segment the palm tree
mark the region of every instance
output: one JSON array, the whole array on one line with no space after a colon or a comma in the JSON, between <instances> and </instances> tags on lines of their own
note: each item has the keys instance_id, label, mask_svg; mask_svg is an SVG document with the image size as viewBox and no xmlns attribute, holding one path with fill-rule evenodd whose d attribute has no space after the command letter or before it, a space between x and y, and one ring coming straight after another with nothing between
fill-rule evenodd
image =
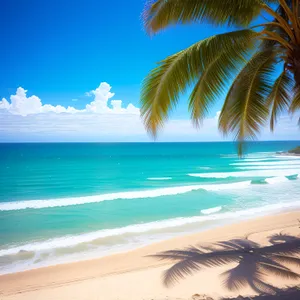
<instances>
[{"instance_id":1,"label":"palm tree","mask_svg":"<svg viewBox=\"0 0 300 300\"><path fill-rule=\"evenodd\" d=\"M144 80L142 87L141 100L141 114L147 130L155 137L158 130L168 118L170 111L176 106L180 94L189 87L193 88L188 101L188 105L192 120L195 125L199 126L209 111L212 104L226 91L227 93L219 119L219 129L225 135L232 133L239 143L239 154L243 149L243 141L254 139L269 119L272 132L279 114L285 111L294 113L300 106L300 0L156 0L146 4L143 15L145 27L149 33L153 34L174 24L198 23L205 22L218 26L226 26L233 27L234 31L209 37L194 44L189 47L162 60L149 74ZM267 22L254 26L250 25L260 17L267 18ZM282 69L278 75L278 68Z\"/></svg>"},{"instance_id":2,"label":"palm tree","mask_svg":"<svg viewBox=\"0 0 300 300\"><path fill-rule=\"evenodd\" d=\"M300 253L300 238L287 236L287 235L282 236L276 235L269 240L275 244L263 247L256 243L247 239L235 239L227 241L218 242L210 245L196 247L192 247L182 250L170 250L152 256L164 260L175 261L176 263L164 273L164 284L167 286L197 271L203 270L204 267L215 267L225 265L231 263L236 263L236 266L222 274L226 288L237 291L245 286L249 286L258 293L274 293L278 291L277 288L265 282L265 277L270 274L286 279L299 279L300 275L290 269L285 265L292 265L300 267L300 258L296 256ZM286 241L280 243L278 241Z\"/></svg>"}]
</instances>

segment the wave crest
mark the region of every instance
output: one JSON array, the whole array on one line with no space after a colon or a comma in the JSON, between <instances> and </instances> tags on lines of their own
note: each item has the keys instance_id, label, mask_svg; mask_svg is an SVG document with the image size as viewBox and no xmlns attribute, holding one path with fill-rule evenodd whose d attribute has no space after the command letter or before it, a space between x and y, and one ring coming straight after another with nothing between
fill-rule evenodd
<instances>
[{"instance_id":1,"label":"wave crest","mask_svg":"<svg viewBox=\"0 0 300 300\"><path fill-rule=\"evenodd\" d=\"M88 204L93 203L98 203L104 201L109 201L123 199L133 199L150 198L154 198L162 196L168 196L187 193L192 191L199 190L215 191L232 189L236 189L245 188L251 184L251 181L246 181L242 182L225 184L197 185L183 186L164 188L150 190L138 191L125 192L106 194L92 196L80 197L67 198L44 200L32 200L16 202L4 202L0 203L0 211L22 210L27 209L37 209L59 207L63 207L67 206Z\"/></svg>"},{"instance_id":2,"label":"wave crest","mask_svg":"<svg viewBox=\"0 0 300 300\"><path fill-rule=\"evenodd\" d=\"M56 249L72 247L85 243L91 243L99 239L113 236L117 236L127 234L131 234L142 233L150 231L163 230L168 228L172 228L182 226L189 224L198 223L217 220L234 219L241 217L247 217L251 216L256 217L258 213L263 215L274 211L291 208L298 207L300 206L300 201L295 201L293 202L280 203L267 205L267 206L251 208L239 211L233 211L202 216L184 217L152 222L141 224L135 224L119 228L99 230L100 231L91 232L78 235L72 235L51 239L44 241L27 244L0 250L0 256L13 255L23 252L34 252L52 249ZM212 208L216 210L218 208Z\"/></svg>"},{"instance_id":3,"label":"wave crest","mask_svg":"<svg viewBox=\"0 0 300 300\"><path fill-rule=\"evenodd\" d=\"M280 176L288 176L295 175L300 173L300 169L274 169L270 170L253 170L249 171L227 172L205 173L193 173L187 174L188 176L204 178L219 178L240 177L275 177L275 175Z\"/></svg>"},{"instance_id":4,"label":"wave crest","mask_svg":"<svg viewBox=\"0 0 300 300\"><path fill-rule=\"evenodd\" d=\"M205 209L201 210L201 213L206 215L218 212L222 210L222 206L217 206L219 207L208 208L210 209Z\"/></svg>"},{"instance_id":5,"label":"wave crest","mask_svg":"<svg viewBox=\"0 0 300 300\"><path fill-rule=\"evenodd\" d=\"M265 183L266 182L270 184L274 184L284 182L286 182L290 180L284 176L279 176L277 177L269 178L265 179Z\"/></svg>"}]
</instances>

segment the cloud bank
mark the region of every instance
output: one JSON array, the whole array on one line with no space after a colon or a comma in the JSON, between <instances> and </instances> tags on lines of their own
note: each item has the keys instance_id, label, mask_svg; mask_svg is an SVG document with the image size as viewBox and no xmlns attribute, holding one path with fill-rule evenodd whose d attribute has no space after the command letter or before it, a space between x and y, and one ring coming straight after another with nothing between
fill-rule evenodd
<instances>
[{"instance_id":1,"label":"cloud bank","mask_svg":"<svg viewBox=\"0 0 300 300\"><path fill-rule=\"evenodd\" d=\"M10 96L10 101L4 98L0 102L0 142L32 141L36 142L43 141L95 141L99 142L104 141L112 142L123 141L152 141L145 131L140 116L140 110L132 104L123 107L123 101L114 99L115 94L111 92L111 87L107 82L102 82L95 90L85 93L93 99L82 110L72 106L65 107L61 105L54 106L50 104L43 104L41 99L37 96L28 96L27 91L21 87L18 88L15 94ZM219 113L217 112L215 116L205 120L202 127L197 131L188 119L170 120L162 131L159 136L159 141L211 141L224 140L218 131L218 119ZM279 121L275 135L272 135L267 129L263 131L260 139L270 140L289 139L299 139L299 132L296 118L292 119L287 116L283 116ZM74 105L76 104L76 99L73 99Z\"/></svg>"},{"instance_id":2,"label":"cloud bank","mask_svg":"<svg viewBox=\"0 0 300 300\"><path fill-rule=\"evenodd\" d=\"M134 106L135 105L129 104L126 108L122 108L122 100L112 100L111 103L112 109L108 105L108 101L115 95L110 92L111 87L107 82L102 82L99 87L89 93L89 95L94 95L94 100L90 103L86 105L85 109L79 110L75 108L70 106L66 107L59 105L55 106L48 104L43 105L41 99L34 95L27 98L27 90L21 87L17 88L16 94L10 96L10 103L4 97L0 103L0 110L3 110L14 115L26 116L30 115L41 114L53 113L58 114L65 113L69 114L86 113L109 114L139 114L139 109Z\"/></svg>"}]
</instances>

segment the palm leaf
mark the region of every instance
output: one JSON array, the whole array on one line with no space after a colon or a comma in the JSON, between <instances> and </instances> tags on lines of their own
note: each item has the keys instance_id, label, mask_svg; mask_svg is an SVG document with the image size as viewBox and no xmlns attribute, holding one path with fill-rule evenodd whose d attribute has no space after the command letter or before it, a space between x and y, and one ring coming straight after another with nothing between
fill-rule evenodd
<instances>
[{"instance_id":1,"label":"palm leaf","mask_svg":"<svg viewBox=\"0 0 300 300\"><path fill-rule=\"evenodd\" d=\"M272 23L278 23L278 21L276 18L272 20L272 22L268 24L264 27L264 30L278 34L280 37L288 41L290 40L289 36L287 34L280 26L274 26ZM280 45L277 41L271 40L262 40L260 47L261 51L265 51L271 47L279 47ZM283 8L279 5L278 6L278 7L275 11L278 15L282 17L284 20L288 22L288 18ZM269 1L269 4L278 4L278 0L273 0L275 1ZM287 4L291 5L291 2ZM290 2L292 1L287 1Z\"/></svg>"},{"instance_id":2,"label":"palm leaf","mask_svg":"<svg viewBox=\"0 0 300 300\"><path fill-rule=\"evenodd\" d=\"M254 139L264 124L268 116L268 110L265 99L270 93L272 89L272 75L274 71L274 67L276 62L276 58L272 50L269 50L264 52L257 52L250 60L238 75L234 81L226 97L219 119L219 129L226 135L229 131L234 133L235 137L239 142L238 152L240 156L243 151L243 142L248 139Z\"/></svg>"},{"instance_id":3,"label":"palm leaf","mask_svg":"<svg viewBox=\"0 0 300 300\"><path fill-rule=\"evenodd\" d=\"M292 100L291 102L290 109L289 109L291 113L295 113L296 111L300 109L300 87L298 87L294 89L294 92L292 96Z\"/></svg>"},{"instance_id":4,"label":"palm leaf","mask_svg":"<svg viewBox=\"0 0 300 300\"><path fill-rule=\"evenodd\" d=\"M227 25L248 26L253 19L258 16L262 8L262 4L271 1L253 0L200 0L158 0L154 1L151 1L146 4L143 15L144 23L145 27L148 32L153 33L165 28L170 25L178 23L183 24L194 22L201 22L203 21L211 23L215 25Z\"/></svg>"},{"instance_id":5,"label":"palm leaf","mask_svg":"<svg viewBox=\"0 0 300 300\"><path fill-rule=\"evenodd\" d=\"M280 113L285 112L283 111L288 110L291 98L291 92L293 88L294 84L293 78L292 78L291 74L287 71L283 71L280 76L276 80L272 90L267 100L267 104L269 105L270 109L271 116L270 117L270 127L272 131L274 131L274 127Z\"/></svg>"},{"instance_id":6,"label":"palm leaf","mask_svg":"<svg viewBox=\"0 0 300 300\"><path fill-rule=\"evenodd\" d=\"M193 123L197 126L200 124L208 112L210 107L225 91L229 80L233 78L235 74L239 71L240 66L244 65L246 61L246 57L248 53L255 45L253 37L235 44L233 49L232 44L229 40L219 51L219 55L215 55L215 53L202 53L202 56L206 58L207 64L193 90L189 100L189 111L190 109ZM216 44L214 48L220 46Z\"/></svg>"},{"instance_id":7,"label":"palm leaf","mask_svg":"<svg viewBox=\"0 0 300 300\"><path fill-rule=\"evenodd\" d=\"M155 136L159 127L162 127L164 121L167 119L170 112L176 105L179 98L179 94L185 91L187 87L193 83L212 63L219 55L220 51L228 54L230 57L227 61L228 65L222 66L218 62L219 70L233 69L233 62L236 58L237 63L241 63L241 59L248 49L252 47L253 43L253 39L257 34L251 30L241 30L223 34L217 35L199 42L186 49L171 56L162 61L145 79L142 86L141 101L142 103L141 112L146 128L151 134ZM208 93L214 96L222 86L221 82L215 89L215 93ZM213 79L213 75L207 75L208 78Z\"/></svg>"}]
</instances>

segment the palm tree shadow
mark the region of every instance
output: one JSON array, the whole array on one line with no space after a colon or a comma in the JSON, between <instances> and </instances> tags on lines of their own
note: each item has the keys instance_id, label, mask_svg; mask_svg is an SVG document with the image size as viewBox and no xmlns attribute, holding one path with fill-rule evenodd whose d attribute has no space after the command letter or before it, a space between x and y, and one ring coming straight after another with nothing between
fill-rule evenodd
<instances>
[{"instance_id":1,"label":"palm tree shadow","mask_svg":"<svg viewBox=\"0 0 300 300\"><path fill-rule=\"evenodd\" d=\"M285 242L289 242L293 241L297 239L297 237L286 234L278 233L280 234L275 234L269 237L269 242L274 245L277 244L279 244Z\"/></svg>"},{"instance_id":2,"label":"palm tree shadow","mask_svg":"<svg viewBox=\"0 0 300 300\"><path fill-rule=\"evenodd\" d=\"M257 294L275 294L280 291L278 288L265 282L266 276L271 275L285 279L300 279L299 274L290 269L290 266L300 267L300 258L296 256L300 253L300 238L282 234L270 236L269 238L271 245L267 246L262 246L248 239L234 239L227 241L223 241L207 245L200 245L196 247L191 247L181 250L171 250L156 254L151 256L163 260L173 261L176 263L163 274L163 282L167 287L188 275L192 275L196 271L200 271L207 267L218 267L233 263L237 265L221 274L224 286L231 291L238 291L243 288L250 286Z\"/></svg>"}]
</instances>

